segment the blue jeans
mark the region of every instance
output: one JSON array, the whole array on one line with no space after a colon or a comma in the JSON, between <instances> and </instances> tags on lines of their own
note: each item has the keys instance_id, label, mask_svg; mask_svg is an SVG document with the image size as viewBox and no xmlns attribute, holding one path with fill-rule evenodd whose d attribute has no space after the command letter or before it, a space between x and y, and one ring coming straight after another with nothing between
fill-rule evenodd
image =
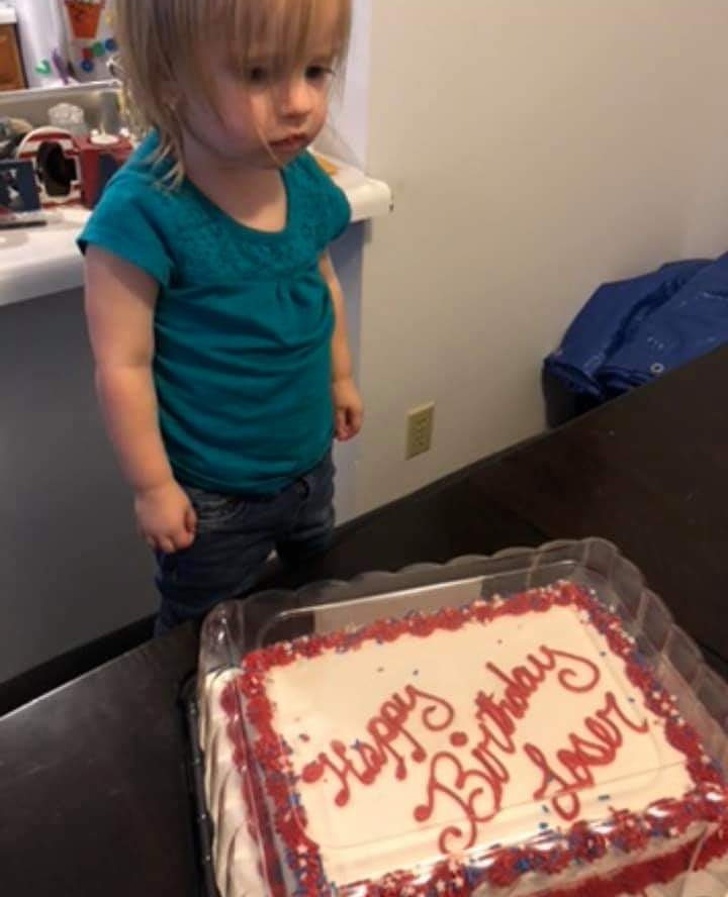
<instances>
[{"instance_id":1,"label":"blue jeans","mask_svg":"<svg viewBox=\"0 0 728 897\"><path fill-rule=\"evenodd\" d=\"M272 550L286 563L297 563L325 550L331 542L334 522L334 466L330 450L318 465L278 493L268 496L242 496L208 492L194 487L185 487L197 515L197 528L195 540L190 547L170 554L158 553L156 582L162 598L154 634L161 635L186 620L199 620L218 602L244 596L254 587Z\"/></svg>"}]
</instances>

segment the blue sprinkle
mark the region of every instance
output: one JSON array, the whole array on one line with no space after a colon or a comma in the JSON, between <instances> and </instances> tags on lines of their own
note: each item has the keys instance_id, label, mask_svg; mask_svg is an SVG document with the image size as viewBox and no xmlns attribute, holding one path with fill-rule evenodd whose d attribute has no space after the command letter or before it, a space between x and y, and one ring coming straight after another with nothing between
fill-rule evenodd
<instances>
[{"instance_id":1,"label":"blue sprinkle","mask_svg":"<svg viewBox=\"0 0 728 897\"><path fill-rule=\"evenodd\" d=\"M543 822L542 822L540 823L539 824L539 828L542 830L547 830L549 829L549 825L547 823Z\"/></svg>"},{"instance_id":2,"label":"blue sprinkle","mask_svg":"<svg viewBox=\"0 0 728 897\"><path fill-rule=\"evenodd\" d=\"M601 801L607 801L611 799L611 796L607 794L603 794L598 796L598 800Z\"/></svg>"}]
</instances>

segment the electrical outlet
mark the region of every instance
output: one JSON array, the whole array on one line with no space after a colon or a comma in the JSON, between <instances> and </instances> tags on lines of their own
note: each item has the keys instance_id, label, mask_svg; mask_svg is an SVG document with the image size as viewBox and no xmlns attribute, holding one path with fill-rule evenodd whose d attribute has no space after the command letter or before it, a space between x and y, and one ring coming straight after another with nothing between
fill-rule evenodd
<instances>
[{"instance_id":1,"label":"electrical outlet","mask_svg":"<svg viewBox=\"0 0 728 897\"><path fill-rule=\"evenodd\" d=\"M406 442L406 458L409 459L430 450L432 440L434 421L434 403L429 403L409 410L407 415Z\"/></svg>"}]
</instances>

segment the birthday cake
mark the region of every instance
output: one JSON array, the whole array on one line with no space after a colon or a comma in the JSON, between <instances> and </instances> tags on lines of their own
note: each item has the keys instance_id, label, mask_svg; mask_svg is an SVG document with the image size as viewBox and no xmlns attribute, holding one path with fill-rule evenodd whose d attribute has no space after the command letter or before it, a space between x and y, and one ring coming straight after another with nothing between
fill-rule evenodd
<instances>
[{"instance_id":1,"label":"birthday cake","mask_svg":"<svg viewBox=\"0 0 728 897\"><path fill-rule=\"evenodd\" d=\"M687 871L702 869L728 851L728 789L724 775L615 613L587 589L565 581L550 586L324 634L306 636L249 652L239 667L206 677L199 734L205 759L205 796L215 831L213 858L218 888L223 897L339 895L343 897L519 897L547 893L552 897L614 897L671 881Z\"/></svg>"}]
</instances>

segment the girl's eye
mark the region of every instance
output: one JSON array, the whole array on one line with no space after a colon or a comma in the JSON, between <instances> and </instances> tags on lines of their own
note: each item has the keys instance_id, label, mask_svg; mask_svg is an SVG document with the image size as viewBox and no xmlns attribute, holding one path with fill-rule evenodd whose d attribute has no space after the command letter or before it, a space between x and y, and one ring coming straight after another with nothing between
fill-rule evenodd
<instances>
[{"instance_id":1,"label":"girl's eye","mask_svg":"<svg viewBox=\"0 0 728 897\"><path fill-rule=\"evenodd\" d=\"M334 72L330 67L322 65L312 65L307 67L306 72L306 79L311 82L317 84L328 81L333 76Z\"/></svg>"},{"instance_id":2,"label":"girl's eye","mask_svg":"<svg viewBox=\"0 0 728 897\"><path fill-rule=\"evenodd\" d=\"M252 85L258 86L267 84L269 80L270 76L269 70L262 66L254 66L246 71L246 80Z\"/></svg>"}]
</instances>

